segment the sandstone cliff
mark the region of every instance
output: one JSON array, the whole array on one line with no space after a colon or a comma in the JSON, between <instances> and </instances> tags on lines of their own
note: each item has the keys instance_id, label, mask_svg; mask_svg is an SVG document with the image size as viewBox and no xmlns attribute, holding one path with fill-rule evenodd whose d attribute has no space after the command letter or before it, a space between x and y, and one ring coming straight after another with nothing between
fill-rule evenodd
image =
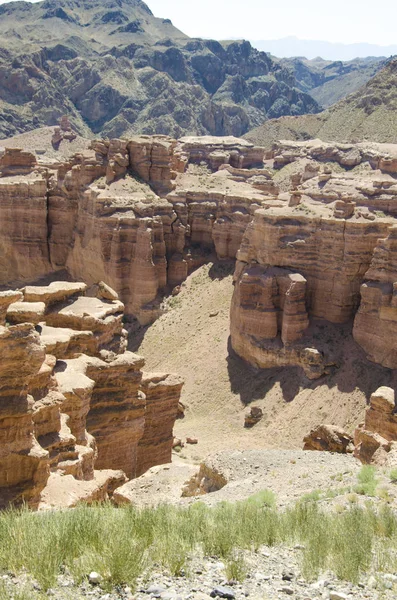
<instances>
[{"instance_id":1,"label":"sandstone cliff","mask_svg":"<svg viewBox=\"0 0 397 600\"><path fill-rule=\"evenodd\" d=\"M184 138L178 141L162 136L142 136L124 140L95 140L84 151L56 160L56 154L43 156L10 147L0 154L0 285L15 286L66 268L72 279L82 279L89 285L104 279L119 293L128 314L137 317L141 324L151 323L158 316L162 294L167 287L181 283L192 269L206 260L208 253L215 252L222 258L234 258L251 215L269 194L276 194L277 190L268 171L263 168L263 150L236 138Z\"/></svg>"},{"instance_id":2,"label":"sandstone cliff","mask_svg":"<svg viewBox=\"0 0 397 600\"><path fill-rule=\"evenodd\" d=\"M55 282L47 286L27 286L19 292L0 292L0 301L3 308L0 327L0 507L27 502L31 507L66 506L73 505L80 500L91 501L104 499L129 478L135 477L154 465L171 462L172 432L183 382L180 377L161 374L143 375L144 359L126 350L126 333L122 324L123 305L108 286L101 284L90 290L82 283Z\"/></svg>"},{"instance_id":3,"label":"sandstone cliff","mask_svg":"<svg viewBox=\"0 0 397 600\"><path fill-rule=\"evenodd\" d=\"M309 378L317 378L326 373L332 362L318 332L319 320L325 320L336 325L354 322L353 334L356 341L366 352L369 359L386 367L396 368L393 330L395 326L394 289L397 277L394 264L396 147L375 144L329 144L316 140L308 142L279 142L272 148L273 165L279 172L272 178L281 185L277 196L264 202L262 208L256 210L245 231L237 257L235 276L235 290L231 310L231 339L233 350L257 367L300 365Z\"/></svg>"}]
</instances>

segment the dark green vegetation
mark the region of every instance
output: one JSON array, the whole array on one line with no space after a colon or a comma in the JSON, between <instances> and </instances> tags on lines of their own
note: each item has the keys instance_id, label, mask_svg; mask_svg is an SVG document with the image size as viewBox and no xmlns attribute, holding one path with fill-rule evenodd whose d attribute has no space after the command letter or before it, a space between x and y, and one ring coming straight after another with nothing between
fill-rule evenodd
<instances>
[{"instance_id":1,"label":"dark green vegetation","mask_svg":"<svg viewBox=\"0 0 397 600\"><path fill-rule=\"evenodd\" d=\"M371 79L360 89L318 115L307 115L295 118L288 117L266 121L262 126L251 131L243 137L252 142L266 146L270 146L276 140L283 139L302 140L319 138L325 141L349 142L372 141L376 142L397 143L397 58L393 58Z\"/></svg>"},{"instance_id":2,"label":"dark green vegetation","mask_svg":"<svg viewBox=\"0 0 397 600\"><path fill-rule=\"evenodd\" d=\"M296 87L296 82L291 72L246 42L238 41L231 42L191 39L176 29L168 19L155 18L142 0L46 0L38 3L16 2L0 5L0 139L45 125L55 125L60 116L67 113L78 133L88 136L95 134L112 137L135 133L163 133L177 137L190 134L241 135L270 117L318 112L319 107L313 99Z\"/></svg>"},{"instance_id":3,"label":"dark green vegetation","mask_svg":"<svg viewBox=\"0 0 397 600\"><path fill-rule=\"evenodd\" d=\"M111 506L81 507L74 510L41 514L24 511L3 512L0 516L0 570L18 574L25 570L34 577L44 591L55 584L57 576L66 569L78 584L93 570L103 576L103 587L109 589L120 584L134 585L138 576L155 565L163 567L173 575L179 575L188 569L188 556L194 552L222 558L225 562L226 576L242 581L248 572L242 551L256 552L262 546L302 544L301 567L303 576L310 580L329 568L341 579L357 582L361 575L373 569L378 572L391 570L395 563L397 547L397 516L387 504L374 506L367 501L364 508L352 501L349 508L338 504L339 510L321 508L316 498L306 498L281 512L275 508L272 493L264 491L245 501L233 504L222 503L212 508L198 502L186 508L171 506L161 506L155 509L115 508Z\"/></svg>"},{"instance_id":4,"label":"dark green vegetation","mask_svg":"<svg viewBox=\"0 0 397 600\"><path fill-rule=\"evenodd\" d=\"M301 57L280 59L280 64L292 70L296 79L299 89L311 95L323 108L327 108L355 91L364 85L383 67L386 62L384 58L371 57L354 59L346 62L325 60L318 58L310 60Z\"/></svg>"}]
</instances>

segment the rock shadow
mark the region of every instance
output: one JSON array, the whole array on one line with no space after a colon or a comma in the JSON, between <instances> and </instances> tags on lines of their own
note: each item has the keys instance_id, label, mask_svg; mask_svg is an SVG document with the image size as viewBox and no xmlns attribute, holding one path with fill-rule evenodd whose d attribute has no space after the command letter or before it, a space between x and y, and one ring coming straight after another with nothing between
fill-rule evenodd
<instances>
[{"instance_id":1,"label":"rock shadow","mask_svg":"<svg viewBox=\"0 0 397 600\"><path fill-rule=\"evenodd\" d=\"M236 264L235 260L215 260L211 266L209 270L209 277L213 280L221 280L233 274L235 269L235 264Z\"/></svg>"},{"instance_id":2,"label":"rock shadow","mask_svg":"<svg viewBox=\"0 0 397 600\"><path fill-rule=\"evenodd\" d=\"M397 394L397 375L392 370L368 361L364 352L356 343L348 330L348 326L333 327L332 345L326 335L330 324L322 324L326 341L325 355L329 360L328 374L316 380L309 380L305 375L303 369L296 367L288 367L264 369L257 369L242 359L232 350L230 337L228 343L228 351L227 364L231 389L233 393L238 393L243 404L248 405L257 400L263 400L268 392L278 383L281 388L284 400L291 403L301 391L307 389L314 390L319 387L326 385L329 389L336 388L342 393L349 394L358 389L365 395L368 404L372 393L381 386L391 386Z\"/></svg>"}]
</instances>

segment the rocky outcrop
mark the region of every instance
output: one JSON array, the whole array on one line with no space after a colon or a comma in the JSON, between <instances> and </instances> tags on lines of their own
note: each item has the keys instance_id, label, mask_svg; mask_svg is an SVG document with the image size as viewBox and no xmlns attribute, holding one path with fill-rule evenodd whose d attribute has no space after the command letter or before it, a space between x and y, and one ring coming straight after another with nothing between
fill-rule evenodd
<instances>
[{"instance_id":1,"label":"rocky outcrop","mask_svg":"<svg viewBox=\"0 0 397 600\"><path fill-rule=\"evenodd\" d=\"M228 165L237 169L248 169L262 166L264 155L264 148L256 147L242 139L229 136L223 137L203 136L199 137L195 136L189 136L180 138L179 145L180 151L187 156L192 163L206 163L212 171L217 171L221 166Z\"/></svg>"},{"instance_id":2,"label":"rocky outcrop","mask_svg":"<svg viewBox=\"0 0 397 600\"><path fill-rule=\"evenodd\" d=\"M353 437L344 431L342 428L331 425L320 425L309 433L304 439L304 445L303 450L310 451L325 451L344 454L353 453L354 450Z\"/></svg>"},{"instance_id":3,"label":"rocky outcrop","mask_svg":"<svg viewBox=\"0 0 397 600\"><path fill-rule=\"evenodd\" d=\"M281 172L275 178L281 185L277 195L264 201L247 225L237 256L235 276L235 289L231 310L231 340L233 349L241 356L256 366L262 368L292 365L300 365L308 377L318 377L327 372L328 358L315 340L315 320L323 319L337 325L354 321L353 336L371 360L389 368L396 368L392 333L395 320L393 287L397 281L394 262L395 212L394 201L395 179L383 169L393 170L392 148L366 144L326 144L315 140L310 142L280 142L274 149L274 164ZM363 165L359 171L348 170L357 165ZM332 163L338 163L338 169L333 170Z\"/></svg>"},{"instance_id":4,"label":"rocky outcrop","mask_svg":"<svg viewBox=\"0 0 397 600\"><path fill-rule=\"evenodd\" d=\"M26 152L7 150L0 160L0 215L1 219L0 242L3 251L0 260L0 284L8 285L31 281L55 271L67 269L73 279L84 280L89 286L102 280L118 291L127 313L137 318L143 326L156 319L159 314L162 295L166 288L181 283L192 269L204 262L210 252L216 252L219 258L234 258L247 225L253 213L269 195L276 196L278 191L268 170L254 167L263 163L263 150L236 138L185 138L179 141L163 136L136 136L129 139L94 140L89 148L62 161L54 161ZM222 170L211 164L211 154L222 151ZM198 160L213 167L202 176L202 167L194 169Z\"/></svg>"},{"instance_id":5,"label":"rocky outcrop","mask_svg":"<svg viewBox=\"0 0 397 600\"><path fill-rule=\"evenodd\" d=\"M0 327L0 507L26 502L33 507L73 506L80 501L90 502L106 499L117 486L145 471L149 466L171 462L172 432L183 382L176 376L151 374L143 377L144 359L130 352L126 352L126 333L122 327L123 305L110 287L101 282L91 290L83 283L55 282L47 286L27 286L18 292L1 293L2 305L8 304L5 320L19 323Z\"/></svg>"},{"instance_id":6,"label":"rocky outcrop","mask_svg":"<svg viewBox=\"0 0 397 600\"><path fill-rule=\"evenodd\" d=\"M365 414L365 421L356 430L354 434L355 449L354 454L358 458L364 463L388 464L389 454L392 450L396 453L397 443L397 420L394 391L390 388L386 387L381 387L371 396L370 405Z\"/></svg>"},{"instance_id":7,"label":"rocky outcrop","mask_svg":"<svg viewBox=\"0 0 397 600\"><path fill-rule=\"evenodd\" d=\"M314 348L294 347L293 343L301 340L309 323L306 307L306 279L298 274L294 274L282 269L256 266L244 266L240 264L236 273L236 282L231 311L231 340L233 349L241 356L262 369L280 366L301 365L307 376L312 379L319 377L324 373L324 365L321 354Z\"/></svg>"},{"instance_id":8,"label":"rocky outcrop","mask_svg":"<svg viewBox=\"0 0 397 600\"><path fill-rule=\"evenodd\" d=\"M11 502L24 500L34 507L38 505L41 493L46 484L49 474L50 453L40 445L36 438L33 418L34 398L28 393L30 382L42 367L45 357L45 352L40 342L39 336L30 323L8 327L0 326L0 474L0 507L4 507Z\"/></svg>"},{"instance_id":9,"label":"rocky outcrop","mask_svg":"<svg viewBox=\"0 0 397 600\"><path fill-rule=\"evenodd\" d=\"M173 426L178 414L178 402L183 384L183 380L178 376L174 375L145 373L142 379L141 388L146 397L145 427L143 435L139 441L136 473L138 477L153 466L169 463L173 445Z\"/></svg>"},{"instance_id":10,"label":"rocky outcrop","mask_svg":"<svg viewBox=\"0 0 397 600\"><path fill-rule=\"evenodd\" d=\"M397 347L395 341L397 329L397 226L393 224L387 237L379 239L369 268L365 276L365 281L361 288L361 304L355 319L353 334L355 339L366 352L369 359L391 369L397 368Z\"/></svg>"},{"instance_id":11,"label":"rocky outcrop","mask_svg":"<svg viewBox=\"0 0 397 600\"><path fill-rule=\"evenodd\" d=\"M304 439L304 450L312 450L333 452L346 454L351 453L364 464L376 464L384 466L395 466L397 453L397 420L394 389L382 386L371 395L369 406L365 413L365 420L355 429L353 438L341 428L330 425L321 425L312 430Z\"/></svg>"}]
</instances>

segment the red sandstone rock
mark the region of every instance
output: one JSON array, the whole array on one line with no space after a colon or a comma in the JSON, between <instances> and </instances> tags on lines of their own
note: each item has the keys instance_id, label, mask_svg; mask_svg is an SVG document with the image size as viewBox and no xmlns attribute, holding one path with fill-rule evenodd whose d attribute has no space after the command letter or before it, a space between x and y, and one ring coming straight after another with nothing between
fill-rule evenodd
<instances>
[{"instance_id":1,"label":"red sandstone rock","mask_svg":"<svg viewBox=\"0 0 397 600\"><path fill-rule=\"evenodd\" d=\"M153 466L171 462L171 456L173 444L173 426L178 413L178 407L183 381L178 375L165 375L145 373L142 380L141 388L146 397L146 411L144 433L138 444L137 477Z\"/></svg>"},{"instance_id":2,"label":"red sandstone rock","mask_svg":"<svg viewBox=\"0 0 397 600\"><path fill-rule=\"evenodd\" d=\"M342 428L331 425L321 425L311 431L304 439L304 445L303 450L326 451L346 454L354 451L353 437L346 433Z\"/></svg>"},{"instance_id":3,"label":"red sandstone rock","mask_svg":"<svg viewBox=\"0 0 397 600\"><path fill-rule=\"evenodd\" d=\"M94 287L102 298L77 295L86 291L86 285L57 282L45 287L28 286L20 292L1 293L3 312L7 309L7 320L22 321L19 325L0 328L0 507L25 501L33 507L75 506L79 501L90 502L107 499L116 486L141 473L151 466L171 461L172 432L183 382L178 376L150 374L142 377L143 358L125 351L125 334L122 323L123 304L117 300L115 292L102 282ZM24 320L39 324L36 331ZM117 473L107 470L117 468Z\"/></svg>"}]
</instances>

